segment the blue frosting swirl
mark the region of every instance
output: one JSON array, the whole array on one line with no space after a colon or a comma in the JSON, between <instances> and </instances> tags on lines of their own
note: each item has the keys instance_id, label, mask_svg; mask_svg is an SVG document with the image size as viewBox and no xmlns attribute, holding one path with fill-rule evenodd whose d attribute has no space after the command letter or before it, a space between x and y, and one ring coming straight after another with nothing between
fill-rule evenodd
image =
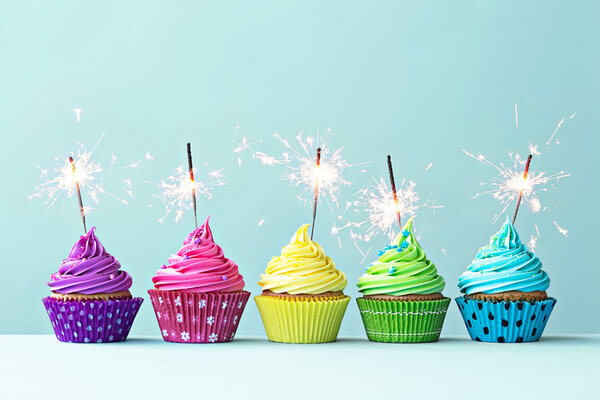
<instances>
[{"instance_id":1,"label":"blue frosting swirl","mask_svg":"<svg viewBox=\"0 0 600 400\"><path fill-rule=\"evenodd\" d=\"M459 277L458 284L460 291L466 294L481 293L491 294L512 291L530 292L535 291L544 291L548 289L550 281L547 273L542 270L542 264L539 258L531 252L521 242L520 238L513 225L507 220L500 230L490 238L489 244L480 249L472 263L463 274Z\"/></svg>"}]
</instances>

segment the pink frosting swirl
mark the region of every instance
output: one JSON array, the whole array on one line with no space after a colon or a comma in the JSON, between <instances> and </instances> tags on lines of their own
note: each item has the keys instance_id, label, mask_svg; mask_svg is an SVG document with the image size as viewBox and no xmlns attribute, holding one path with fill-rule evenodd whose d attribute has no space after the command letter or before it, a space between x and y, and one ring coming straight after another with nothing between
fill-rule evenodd
<instances>
[{"instance_id":1,"label":"pink frosting swirl","mask_svg":"<svg viewBox=\"0 0 600 400\"><path fill-rule=\"evenodd\" d=\"M163 265L152 279L156 290L178 290L190 292L229 292L242 290L245 285L243 278L239 273L237 264L225 257L221 248L214 243L213 236L209 226L209 216L202 226L198 228L188 235L184 241L182 246L176 255L172 255L168 265Z\"/></svg>"}]
</instances>

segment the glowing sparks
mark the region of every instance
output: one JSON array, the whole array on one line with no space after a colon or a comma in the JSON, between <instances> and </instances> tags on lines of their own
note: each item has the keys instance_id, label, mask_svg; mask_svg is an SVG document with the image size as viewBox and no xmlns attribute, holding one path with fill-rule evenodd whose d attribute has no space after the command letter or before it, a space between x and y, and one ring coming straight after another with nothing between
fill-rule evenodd
<instances>
[{"instance_id":1,"label":"glowing sparks","mask_svg":"<svg viewBox=\"0 0 600 400\"><path fill-rule=\"evenodd\" d=\"M476 194L474 198L486 195L490 195L495 199L499 201L501 205L501 209L493 218L494 224L498 219L518 197L522 190L523 198L528 204L531 210L535 213L545 210L540 201L538 195L539 192L546 191L560 181L561 178L571 176L563 171L549 175L545 172L541 172L533 168L524 180L523 178L523 171L526 160L521 158L518 154L508 154L511 161L511 166L506 166L502 163L497 165L488 160L485 156L481 155L476 156L463 149L463 152L468 156L484 164L497 170L498 175L486 182L482 182L480 186L488 188L482 192Z\"/></svg>"},{"instance_id":2,"label":"glowing sparks","mask_svg":"<svg viewBox=\"0 0 600 400\"><path fill-rule=\"evenodd\" d=\"M185 212L193 207L193 202L191 197L194 189L196 194L205 197L207 200L212 198L214 190L218 187L225 186L225 181L223 175L223 169L213 170L205 163L207 171L202 180L199 172L194 166L194 180L190 180L190 175L188 169L180 165L173 174L157 183L152 182L148 182L158 187L162 191L152 196L160 200L164 206L164 215L157 220L162 224L167 216L174 213L174 222L180 222Z\"/></svg>"},{"instance_id":3,"label":"glowing sparks","mask_svg":"<svg viewBox=\"0 0 600 400\"><path fill-rule=\"evenodd\" d=\"M233 152L236 158L238 166L243 166L242 155L243 152L249 152L253 159L257 160L264 166L272 166L278 164L282 164L288 161L287 159L279 159L261 151L255 149L255 145L262 143L263 139L251 139L245 135L241 135L241 139L234 146ZM240 125L236 125L235 136L235 140L238 140Z\"/></svg>"},{"instance_id":4,"label":"glowing sparks","mask_svg":"<svg viewBox=\"0 0 600 400\"><path fill-rule=\"evenodd\" d=\"M258 222L257 226L260 227L263 225L265 220L263 219L262 219Z\"/></svg>"},{"instance_id":5,"label":"glowing sparks","mask_svg":"<svg viewBox=\"0 0 600 400\"><path fill-rule=\"evenodd\" d=\"M298 197L301 201L306 201L313 195L318 181L319 189L319 197L324 198L329 202L330 206L339 206L338 197L343 186L348 186L352 184L342 176L345 169L351 166L342 156L342 148L332 150L326 145L332 131L328 130L327 136L321 138L318 133L316 138L311 136L304 137L302 131L297 135L293 143L276 133L274 135L284 146L286 150L282 155L287 168L283 179L288 181L292 184L301 188L301 192ZM321 161L318 167L315 161L316 148L321 148Z\"/></svg>"},{"instance_id":6,"label":"glowing sparks","mask_svg":"<svg viewBox=\"0 0 600 400\"><path fill-rule=\"evenodd\" d=\"M529 144L529 153L533 155L537 156L541 154L539 150L537 145L533 145L530 141Z\"/></svg>"},{"instance_id":7,"label":"glowing sparks","mask_svg":"<svg viewBox=\"0 0 600 400\"><path fill-rule=\"evenodd\" d=\"M426 172L430 170L433 165L433 162L430 162L426 168L425 170Z\"/></svg>"},{"instance_id":8,"label":"glowing sparks","mask_svg":"<svg viewBox=\"0 0 600 400\"><path fill-rule=\"evenodd\" d=\"M367 242L377 235L385 235L390 241L397 235L397 214L399 211L403 221L415 215L421 207L430 208L435 213L436 209L443 208L443 205L438 205L433 199L422 202L419 195L415 189L416 183L410 180L404 180L397 187L397 205L394 200L392 192L384 178L377 179L374 178L372 184L362 189L354 195L358 198L349 204L358 214L364 216L363 220L351 223L347 226L351 229L353 238Z\"/></svg>"},{"instance_id":9,"label":"glowing sparks","mask_svg":"<svg viewBox=\"0 0 600 400\"><path fill-rule=\"evenodd\" d=\"M565 122L565 120L563 117L558 123L554 131L546 143L546 145L550 145L553 139L557 133L558 131ZM573 116L575 115L574 113Z\"/></svg>"},{"instance_id":10,"label":"glowing sparks","mask_svg":"<svg viewBox=\"0 0 600 400\"><path fill-rule=\"evenodd\" d=\"M558 225L558 224L554 219L553 222L559 233L565 237L568 237L569 233L570 232L566 229Z\"/></svg>"},{"instance_id":11,"label":"glowing sparks","mask_svg":"<svg viewBox=\"0 0 600 400\"><path fill-rule=\"evenodd\" d=\"M40 181L46 178L43 182L37 184L32 192L28 197L30 201L34 199L43 199L45 205L49 208L56 204L62 198L70 198L76 194L78 182L82 194L87 194L95 204L100 201L100 195L107 195L125 204L129 203L127 201L106 190L100 181L100 175L103 169L100 163L92 160L92 156L96 148L104 136L103 132L96 144L90 152L81 144L76 155L72 153L74 160L73 164L69 161L69 156L59 156L55 158L56 165L53 170L55 173L52 177L48 178L50 171L39 167L40 171ZM85 207L84 212L89 212L93 207ZM73 165L75 169L73 173Z\"/></svg>"},{"instance_id":12,"label":"glowing sparks","mask_svg":"<svg viewBox=\"0 0 600 400\"><path fill-rule=\"evenodd\" d=\"M81 117L82 109L81 107L77 107L72 109L73 113L74 112L76 118L76 122L79 123L81 121Z\"/></svg>"},{"instance_id":13,"label":"glowing sparks","mask_svg":"<svg viewBox=\"0 0 600 400\"><path fill-rule=\"evenodd\" d=\"M146 160L154 160L154 157L148 152L146 152L145 157Z\"/></svg>"},{"instance_id":14,"label":"glowing sparks","mask_svg":"<svg viewBox=\"0 0 600 400\"><path fill-rule=\"evenodd\" d=\"M537 243L538 238L536 236L532 235L531 234L530 240L528 244L529 250L531 251L535 251L535 250Z\"/></svg>"},{"instance_id":15,"label":"glowing sparks","mask_svg":"<svg viewBox=\"0 0 600 400\"><path fill-rule=\"evenodd\" d=\"M249 153L253 159L258 160L262 166L268 167L279 166L283 168L283 180L289 181L293 185L301 188L297 198L305 203L312 199L318 181L319 188L319 197L327 201L332 211L334 207L339 207L338 201L342 188L352 184L344 176L344 172L347 168L368 163L356 164L351 164L344 159L342 155L343 148L332 149L328 144L331 137L331 130L327 129L327 134L322 136L318 133L314 136L306 135L302 132L298 133L294 139L288 139L277 133L272 136L283 145L283 150L277 156L258 150L257 146L263 143L263 139L252 139L239 133L239 126L236 126L235 137L237 141L234 146L233 152L239 167L243 165L242 153ZM321 162L318 167L315 162L316 149L321 147Z\"/></svg>"},{"instance_id":16,"label":"glowing sparks","mask_svg":"<svg viewBox=\"0 0 600 400\"><path fill-rule=\"evenodd\" d=\"M517 104L514 105L515 117L515 122L517 129L519 125L518 120L518 111Z\"/></svg>"}]
</instances>

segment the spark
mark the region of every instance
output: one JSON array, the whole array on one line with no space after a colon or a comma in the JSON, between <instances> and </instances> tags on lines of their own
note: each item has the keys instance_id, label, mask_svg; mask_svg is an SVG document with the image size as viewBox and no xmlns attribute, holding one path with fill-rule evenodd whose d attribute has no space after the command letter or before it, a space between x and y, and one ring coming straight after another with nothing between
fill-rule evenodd
<instances>
[{"instance_id":1,"label":"spark","mask_svg":"<svg viewBox=\"0 0 600 400\"><path fill-rule=\"evenodd\" d=\"M338 200L342 187L351 185L351 182L344 178L343 174L346 168L353 166L342 157L343 148L332 149L327 145L332 132L329 128L326 136L322 137L317 133L316 137L308 136L304 137L303 131L298 134L292 143L277 133L273 134L283 145L285 150L282 154L282 158L287 165L282 179L288 181L293 185L301 188L301 193L296 197L305 202L311 199L318 181L319 189L319 197L326 199L332 209L339 206ZM314 156L317 148L321 148L321 161L319 166L315 163Z\"/></svg>"},{"instance_id":2,"label":"spark","mask_svg":"<svg viewBox=\"0 0 600 400\"><path fill-rule=\"evenodd\" d=\"M241 152L246 151L251 152L252 158L257 160L264 166L271 166L284 163L286 160L279 159L275 157L265 153L261 151L255 150L254 145L264 142L262 139L254 140L249 138L245 136L242 136L241 142L235 147L233 151L237 158L237 162L238 166L242 166L243 163L240 154Z\"/></svg>"},{"instance_id":3,"label":"spark","mask_svg":"<svg viewBox=\"0 0 600 400\"><path fill-rule=\"evenodd\" d=\"M539 150L537 145L533 145L530 141L529 143L529 153L536 156L541 154Z\"/></svg>"},{"instance_id":4,"label":"spark","mask_svg":"<svg viewBox=\"0 0 600 400\"><path fill-rule=\"evenodd\" d=\"M100 163L92 159L92 155L104 136L104 131L95 145L91 150L87 150L83 144L80 144L76 155L72 153L55 157L56 165L53 170L55 174L49 178L51 172L47 169L38 167L40 170L40 177L37 182L43 181L34 187L32 193L28 195L29 201L36 199L42 199L47 209L53 206L63 197L70 198L76 193L76 184L78 182L81 192L86 194L92 199L94 203L99 203L100 199L100 194L105 194L125 204L129 203L105 189L100 181L100 175L104 171ZM69 155L74 157L75 173L73 173L72 165L69 161ZM84 209L86 213L93 209L89 207Z\"/></svg>"},{"instance_id":5,"label":"spark","mask_svg":"<svg viewBox=\"0 0 600 400\"><path fill-rule=\"evenodd\" d=\"M530 240L528 244L530 251L535 251L535 250L537 243L538 238L533 235L531 235Z\"/></svg>"},{"instance_id":6,"label":"spark","mask_svg":"<svg viewBox=\"0 0 600 400\"><path fill-rule=\"evenodd\" d=\"M518 129L518 111L517 104L514 105L515 115L515 120L516 126Z\"/></svg>"},{"instance_id":7,"label":"spark","mask_svg":"<svg viewBox=\"0 0 600 400\"><path fill-rule=\"evenodd\" d=\"M550 137L546 143L548 146L551 143L553 138L554 138L558 131L565 122L565 120L563 117L558 123L553 133ZM558 145L558 142L557 143Z\"/></svg>"},{"instance_id":8,"label":"spark","mask_svg":"<svg viewBox=\"0 0 600 400\"><path fill-rule=\"evenodd\" d=\"M131 162L130 164L119 167L117 169L121 170L122 169L136 169L142 164L142 160L140 160L136 162Z\"/></svg>"},{"instance_id":9,"label":"spark","mask_svg":"<svg viewBox=\"0 0 600 400\"><path fill-rule=\"evenodd\" d=\"M76 122L79 123L81 120L81 116L82 108L80 107L77 107L72 109L73 113L74 112L76 118Z\"/></svg>"},{"instance_id":10,"label":"spark","mask_svg":"<svg viewBox=\"0 0 600 400\"><path fill-rule=\"evenodd\" d=\"M223 169L213 170L205 163L204 165L207 171L203 178L194 166L194 181L191 181L188 169L181 166L175 169L174 173L166 178L157 183L145 181L156 186L162 191L151 196L160 200L164 206L164 215L157 220L162 224L166 217L174 212L174 222L180 222L183 218L184 212L192 208L192 203L191 194L194 188L197 194L210 200L213 196L214 189L226 185L223 174Z\"/></svg>"},{"instance_id":11,"label":"spark","mask_svg":"<svg viewBox=\"0 0 600 400\"><path fill-rule=\"evenodd\" d=\"M448 255L448 253L446 249L444 248L442 248L441 251L444 255Z\"/></svg>"},{"instance_id":12,"label":"spark","mask_svg":"<svg viewBox=\"0 0 600 400\"><path fill-rule=\"evenodd\" d=\"M485 195L490 195L500 202L501 209L493 218L494 224L498 219L517 198L522 190L524 200L528 203L533 212L538 212L546 208L541 205L538 195L539 192L545 192L562 178L570 176L571 175L563 171L549 175L547 173L536 170L530 171L526 179L523 179L523 172L525 161L517 154L508 153L511 161L511 165L507 166L502 163L497 165L493 163L484 156L480 155L476 156L463 149L465 154L487 166L497 170L498 175L486 182L482 182L481 186L490 188L472 196L475 198Z\"/></svg>"},{"instance_id":13,"label":"spark","mask_svg":"<svg viewBox=\"0 0 600 400\"><path fill-rule=\"evenodd\" d=\"M380 177L379 179L374 178L371 184L355 193L356 200L351 203L357 213L364 216L363 220L352 223L348 226L356 236L358 240L368 242L376 235L385 235L390 241L396 236L397 216L399 210L402 220L415 215L421 207L433 209L434 214L436 209L443 208L433 200L422 202L419 195L415 189L416 185L415 181L404 179L397 187L397 204L394 200L393 195L384 178Z\"/></svg>"},{"instance_id":14,"label":"spark","mask_svg":"<svg viewBox=\"0 0 600 400\"><path fill-rule=\"evenodd\" d=\"M539 229L537 225L538 224L534 224L536 232L538 237L541 237Z\"/></svg>"},{"instance_id":15,"label":"spark","mask_svg":"<svg viewBox=\"0 0 600 400\"><path fill-rule=\"evenodd\" d=\"M433 166L433 162L430 162L426 168L425 170L426 172L429 171L432 166Z\"/></svg>"},{"instance_id":16,"label":"spark","mask_svg":"<svg viewBox=\"0 0 600 400\"><path fill-rule=\"evenodd\" d=\"M261 227L264 223L264 221L266 220L262 219L258 222L258 227Z\"/></svg>"},{"instance_id":17,"label":"spark","mask_svg":"<svg viewBox=\"0 0 600 400\"><path fill-rule=\"evenodd\" d=\"M148 152L146 152L145 157L146 160L154 160L154 157Z\"/></svg>"},{"instance_id":18,"label":"spark","mask_svg":"<svg viewBox=\"0 0 600 400\"><path fill-rule=\"evenodd\" d=\"M565 237L568 237L569 231L566 229L558 225L558 224L554 219L553 222L557 229L559 233Z\"/></svg>"},{"instance_id":19,"label":"spark","mask_svg":"<svg viewBox=\"0 0 600 400\"><path fill-rule=\"evenodd\" d=\"M576 112L572 114L569 118L569 119L573 119L577 114L579 112Z\"/></svg>"}]
</instances>

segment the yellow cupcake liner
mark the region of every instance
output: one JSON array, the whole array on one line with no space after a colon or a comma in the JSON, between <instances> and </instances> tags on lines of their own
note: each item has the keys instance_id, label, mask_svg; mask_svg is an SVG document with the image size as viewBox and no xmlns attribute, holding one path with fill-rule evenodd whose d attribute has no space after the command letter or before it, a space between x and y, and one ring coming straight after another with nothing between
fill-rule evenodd
<instances>
[{"instance_id":1,"label":"yellow cupcake liner","mask_svg":"<svg viewBox=\"0 0 600 400\"><path fill-rule=\"evenodd\" d=\"M350 300L349 295L338 298L319 298L308 301L301 299L295 299L291 297L279 297L259 295L254 298L262 318L266 333L270 341L285 343L321 343L332 342L336 340L343 317Z\"/></svg>"}]
</instances>

